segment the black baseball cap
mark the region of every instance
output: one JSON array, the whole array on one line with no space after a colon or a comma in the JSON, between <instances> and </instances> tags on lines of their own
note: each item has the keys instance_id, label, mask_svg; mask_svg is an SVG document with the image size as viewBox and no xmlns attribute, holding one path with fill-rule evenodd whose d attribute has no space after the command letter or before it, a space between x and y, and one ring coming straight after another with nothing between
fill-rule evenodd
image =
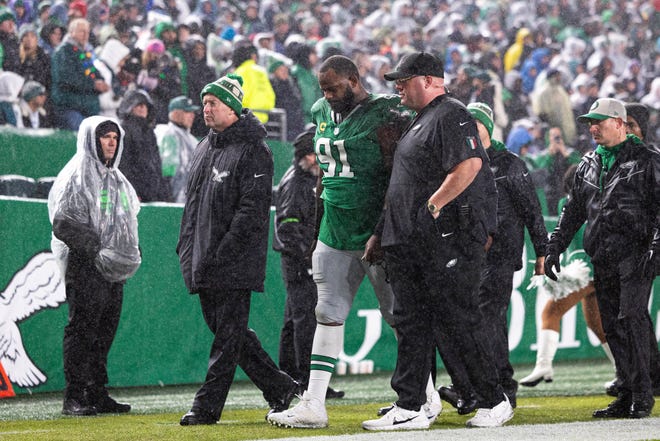
<instances>
[{"instance_id":1,"label":"black baseball cap","mask_svg":"<svg viewBox=\"0 0 660 441\"><path fill-rule=\"evenodd\" d=\"M426 52L415 52L417 53L407 54L402 57L395 68L395 70L384 75L385 80L391 81L412 76L431 76L444 78L444 67L442 62L438 57Z\"/></svg>"}]
</instances>

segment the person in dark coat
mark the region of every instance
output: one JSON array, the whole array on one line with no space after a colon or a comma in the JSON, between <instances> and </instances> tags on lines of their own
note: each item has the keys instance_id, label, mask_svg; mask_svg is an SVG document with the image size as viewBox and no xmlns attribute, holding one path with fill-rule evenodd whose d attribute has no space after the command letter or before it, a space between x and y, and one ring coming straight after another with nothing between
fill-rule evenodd
<instances>
[{"instance_id":1,"label":"person in dark coat","mask_svg":"<svg viewBox=\"0 0 660 441\"><path fill-rule=\"evenodd\" d=\"M626 133L627 113L623 102L610 98L599 98L592 106L589 112L578 117L578 122L586 123L594 140L598 145L595 151L586 154L578 165L569 199L549 240L546 252L545 274L553 280L557 279L555 272L560 270L560 257L580 227L586 222L583 242L585 252L590 256L594 272L594 282L599 309L608 344L614 356L618 375L621 381L616 399L605 408L594 411L594 418L645 418L651 414L654 404L650 367L648 312L647 307L654 279L660 272L660 152L654 145L647 145L636 136Z\"/></svg>"},{"instance_id":2,"label":"person in dark coat","mask_svg":"<svg viewBox=\"0 0 660 441\"><path fill-rule=\"evenodd\" d=\"M172 198L169 186L163 176L162 169L162 163L155 134L152 127L153 104L148 94L142 90L133 90L124 97L118 109L117 113L122 125L126 132L124 143L125 148L120 169L133 185L141 202L163 201L168 202Z\"/></svg>"},{"instance_id":3,"label":"person in dark coat","mask_svg":"<svg viewBox=\"0 0 660 441\"><path fill-rule=\"evenodd\" d=\"M191 410L180 419L181 426L215 424L220 418L238 365L260 390L274 412L287 409L294 395L299 392L299 384L277 366L263 348L255 332L248 327L251 291L264 291L273 171L272 153L265 142L266 130L250 110L242 107L242 76L230 74L205 86L201 93L205 121L210 130L195 150L186 191L187 198L182 217L179 240L176 248L184 281L190 294L198 294L204 319L214 336L206 379L194 398Z\"/></svg>"},{"instance_id":4,"label":"person in dark coat","mask_svg":"<svg viewBox=\"0 0 660 441\"><path fill-rule=\"evenodd\" d=\"M16 20L11 10L5 7L0 7L0 69L19 73L20 68L19 51L19 44L16 32Z\"/></svg>"},{"instance_id":5,"label":"person in dark coat","mask_svg":"<svg viewBox=\"0 0 660 441\"><path fill-rule=\"evenodd\" d=\"M479 292L479 306L494 354L494 361L499 374L500 381L512 407L516 407L517 382L513 378L514 371L509 361L507 314L513 288L514 273L523 267L523 256L525 227L529 231L536 257L534 274L543 274L543 267L547 234L539 200L525 162L507 149L503 143L491 138L494 126L492 109L483 102L470 103L467 108L476 121L481 142L486 150L497 188L497 231L486 255L486 264L482 274ZM455 406L460 414L470 413L478 404L477 394L469 380L459 354L453 354L440 348L442 358L454 384L449 387L441 387L439 391L441 397Z\"/></svg>"},{"instance_id":6,"label":"person in dark coat","mask_svg":"<svg viewBox=\"0 0 660 441\"><path fill-rule=\"evenodd\" d=\"M191 35L186 42L185 51L189 73L187 78L188 90L188 97L192 99L193 105L201 106L200 94L205 85L214 81L217 77L214 69L207 64L206 53L206 40L198 35ZM203 137L208 133L208 129L205 124L202 112L197 112L190 132L198 139Z\"/></svg>"},{"instance_id":7,"label":"person in dark coat","mask_svg":"<svg viewBox=\"0 0 660 441\"><path fill-rule=\"evenodd\" d=\"M293 141L299 133L303 132L304 126L304 119L301 93L297 84L293 78L289 76L289 67L281 60L274 60L269 67L270 79L276 98L275 107L286 110L287 133L285 138L289 141Z\"/></svg>"},{"instance_id":8,"label":"person in dark coat","mask_svg":"<svg viewBox=\"0 0 660 441\"><path fill-rule=\"evenodd\" d=\"M20 61L20 68L18 73L22 75L26 81L35 81L43 85L49 95L51 90L51 62L50 57L38 44L38 36L35 27L30 24L21 26L19 33L20 46L21 50Z\"/></svg>"}]
</instances>

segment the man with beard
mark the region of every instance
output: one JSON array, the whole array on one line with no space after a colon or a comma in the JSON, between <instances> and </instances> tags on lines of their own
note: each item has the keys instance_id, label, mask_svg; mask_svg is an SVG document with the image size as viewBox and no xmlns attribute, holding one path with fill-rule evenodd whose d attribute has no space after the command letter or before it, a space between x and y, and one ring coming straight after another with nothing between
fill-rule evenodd
<instances>
[{"instance_id":1,"label":"man with beard","mask_svg":"<svg viewBox=\"0 0 660 441\"><path fill-rule=\"evenodd\" d=\"M362 85L357 66L345 56L331 56L320 66L319 83L325 97L312 106L312 115L317 128L314 140L317 159L322 171L322 189L323 211L312 261L313 276L318 292L316 315L317 324L313 342L308 387L298 404L288 411L270 414L267 419L274 425L299 428L320 428L328 426L328 418L325 406L326 391L339 354L343 348L344 324L358 289L365 276L369 278L379 301L381 314L387 323L396 328L392 313L393 307L393 295L381 263L379 222L389 175L394 144L407 118L400 107L397 96L370 94ZM434 420L440 410L439 396L429 380L426 408L428 420Z\"/></svg>"}]
</instances>

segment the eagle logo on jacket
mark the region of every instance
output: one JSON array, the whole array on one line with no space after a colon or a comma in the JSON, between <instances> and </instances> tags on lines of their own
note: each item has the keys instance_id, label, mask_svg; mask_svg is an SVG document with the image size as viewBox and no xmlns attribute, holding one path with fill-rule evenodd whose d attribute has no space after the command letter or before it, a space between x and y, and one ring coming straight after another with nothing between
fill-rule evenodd
<instances>
[{"instance_id":1,"label":"eagle logo on jacket","mask_svg":"<svg viewBox=\"0 0 660 441\"><path fill-rule=\"evenodd\" d=\"M222 183L224 178L228 177L231 173L229 171L225 171L219 172L216 167L213 167L212 172L213 174L212 181L220 183Z\"/></svg>"}]
</instances>

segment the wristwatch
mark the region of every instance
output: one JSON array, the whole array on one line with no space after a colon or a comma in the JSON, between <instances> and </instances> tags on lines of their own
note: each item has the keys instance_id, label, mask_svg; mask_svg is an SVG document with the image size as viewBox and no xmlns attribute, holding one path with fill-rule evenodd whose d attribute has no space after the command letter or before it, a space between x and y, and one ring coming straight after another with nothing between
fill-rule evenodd
<instances>
[{"instance_id":1,"label":"wristwatch","mask_svg":"<svg viewBox=\"0 0 660 441\"><path fill-rule=\"evenodd\" d=\"M427 202L427 207L429 211L432 215L435 215L436 213L440 213L441 209L442 208L438 207L435 205L430 201Z\"/></svg>"}]
</instances>

